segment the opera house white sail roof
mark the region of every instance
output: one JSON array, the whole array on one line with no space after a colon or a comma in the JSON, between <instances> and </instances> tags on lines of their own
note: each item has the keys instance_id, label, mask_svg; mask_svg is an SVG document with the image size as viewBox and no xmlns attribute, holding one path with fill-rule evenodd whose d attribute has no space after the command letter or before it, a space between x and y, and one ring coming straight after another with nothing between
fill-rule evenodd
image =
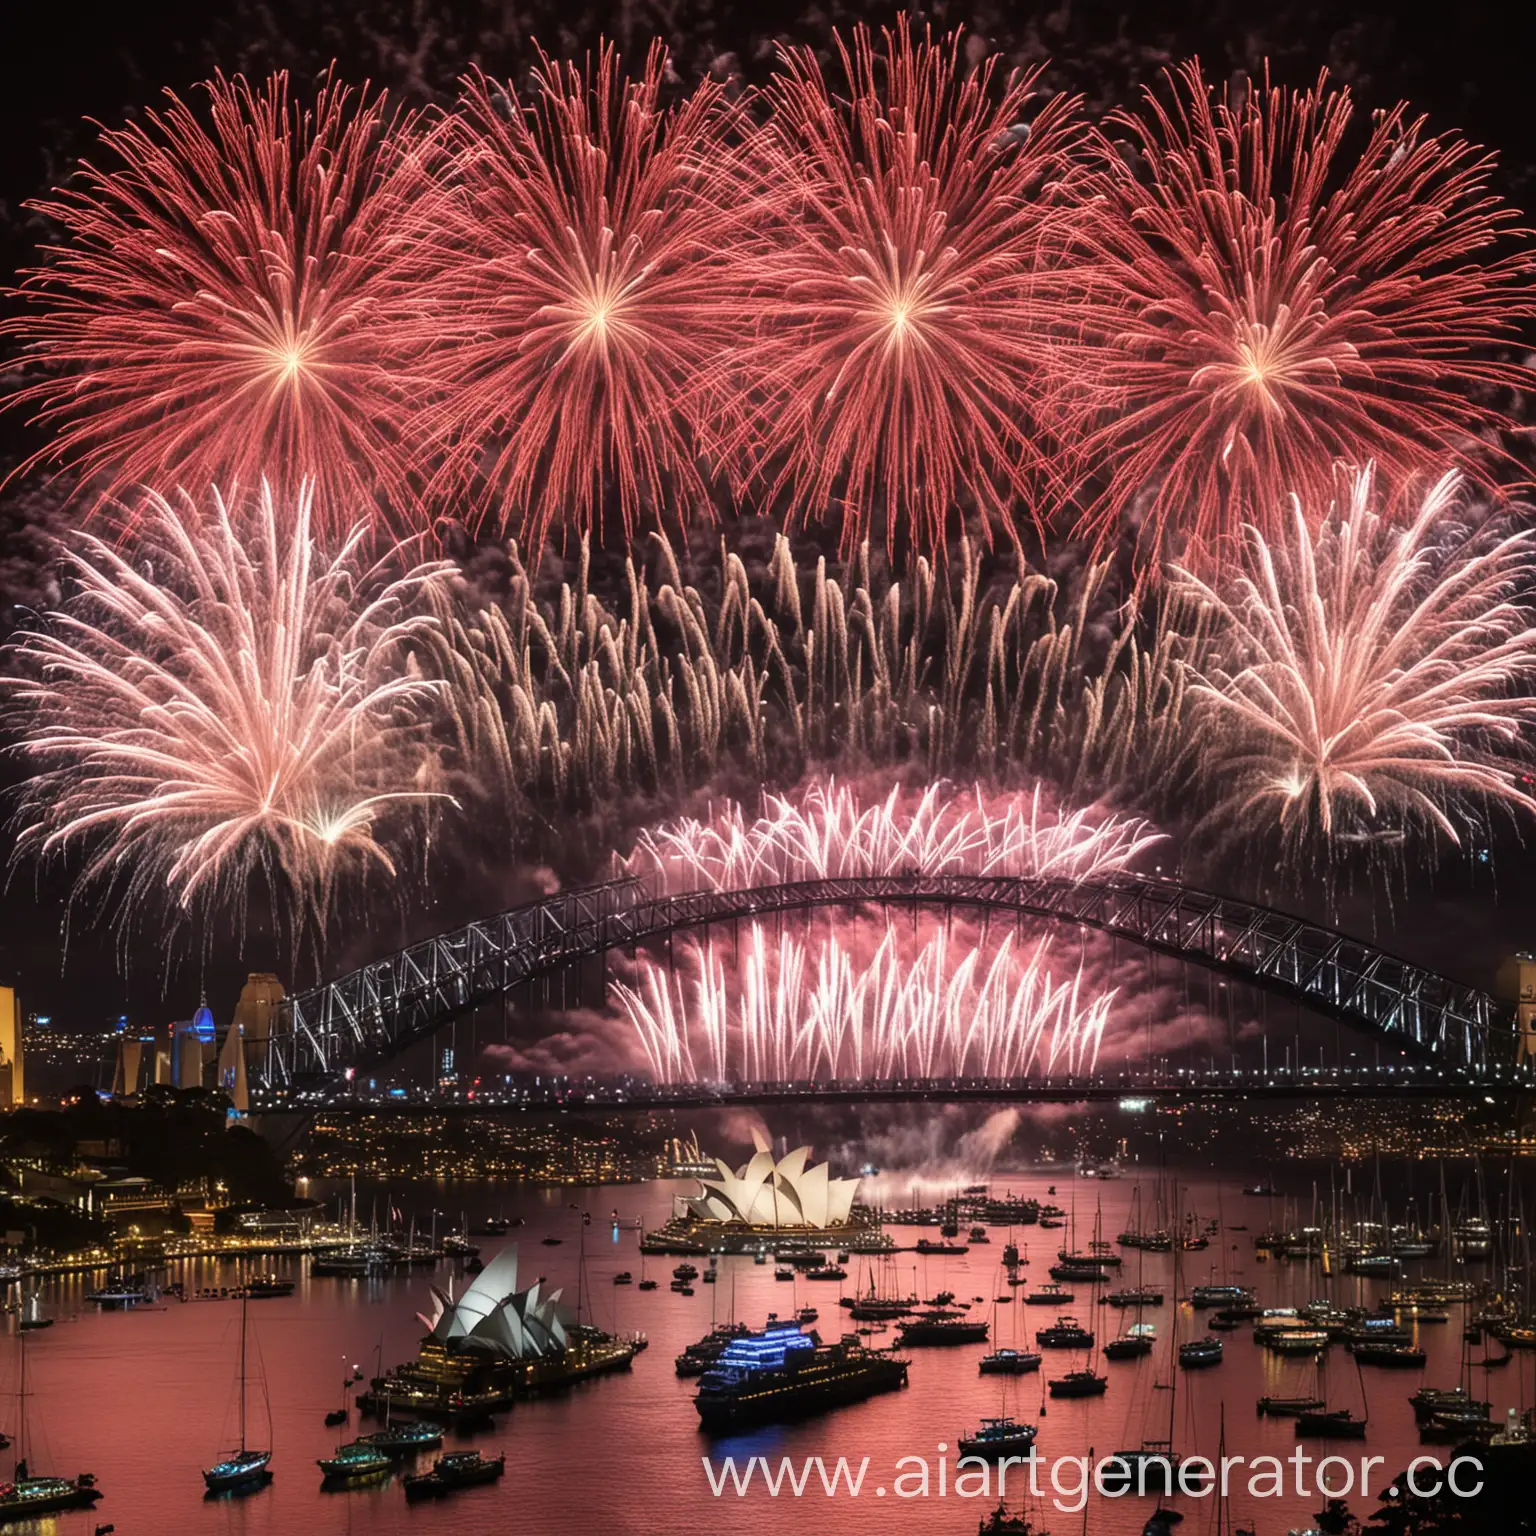
<instances>
[{"instance_id":1,"label":"opera house white sail roof","mask_svg":"<svg viewBox=\"0 0 1536 1536\"><path fill-rule=\"evenodd\" d=\"M762 1148L736 1172L716 1158L719 1177L700 1179L703 1193L682 1200L685 1214L699 1220L738 1221L762 1228L808 1227L814 1229L843 1226L849 1222L858 1180L831 1178L828 1164L809 1165L810 1148L801 1146L776 1162L770 1150Z\"/></svg>"},{"instance_id":2,"label":"opera house white sail roof","mask_svg":"<svg viewBox=\"0 0 1536 1536\"><path fill-rule=\"evenodd\" d=\"M560 1289L540 1298L541 1280L524 1290L518 1291L518 1250L515 1244L500 1251L473 1280L461 1296L454 1298L451 1283L447 1292L431 1286L434 1303L432 1315L418 1314L434 1342L512 1360L534 1359L560 1353L565 1349L572 1318L560 1302Z\"/></svg>"}]
</instances>

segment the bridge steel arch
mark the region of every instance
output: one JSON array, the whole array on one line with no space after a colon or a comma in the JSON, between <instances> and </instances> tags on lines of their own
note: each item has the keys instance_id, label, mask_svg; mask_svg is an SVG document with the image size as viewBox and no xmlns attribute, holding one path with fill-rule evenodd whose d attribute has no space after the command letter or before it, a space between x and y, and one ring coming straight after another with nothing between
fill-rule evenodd
<instances>
[{"instance_id":1,"label":"bridge steel arch","mask_svg":"<svg viewBox=\"0 0 1536 1536\"><path fill-rule=\"evenodd\" d=\"M554 896L425 940L284 1001L262 1060L253 1064L253 1089L266 1101L312 1086L337 1085L348 1073L370 1070L459 1017L501 999L507 991L618 948L630 948L682 930L827 906L931 906L979 908L1093 930L1247 983L1367 1035L1469 1082L1520 1079L1514 1007L1341 933L1262 905L1198 890L1165 879L1124 875L1098 879L908 872L889 875L829 878L726 891L656 892L640 879L623 879Z\"/></svg>"}]
</instances>

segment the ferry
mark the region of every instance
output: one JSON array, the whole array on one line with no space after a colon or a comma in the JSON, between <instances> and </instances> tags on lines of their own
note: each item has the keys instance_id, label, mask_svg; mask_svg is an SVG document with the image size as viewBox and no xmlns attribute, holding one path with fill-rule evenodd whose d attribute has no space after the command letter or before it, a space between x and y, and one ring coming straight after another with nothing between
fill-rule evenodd
<instances>
[{"instance_id":1,"label":"ferry","mask_svg":"<svg viewBox=\"0 0 1536 1536\"><path fill-rule=\"evenodd\" d=\"M814 1333L805 1333L793 1324L777 1324L732 1341L701 1380L694 1402L705 1430L728 1431L749 1425L785 1421L864 1399L906 1386L908 1362L888 1352L869 1350L848 1334L837 1344L823 1345Z\"/></svg>"}]
</instances>

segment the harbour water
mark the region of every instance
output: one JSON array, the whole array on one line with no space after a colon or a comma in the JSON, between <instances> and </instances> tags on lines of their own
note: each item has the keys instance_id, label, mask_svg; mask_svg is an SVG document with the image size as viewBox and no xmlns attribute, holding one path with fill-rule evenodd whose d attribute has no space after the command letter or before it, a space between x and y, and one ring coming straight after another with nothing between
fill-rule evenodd
<instances>
[{"instance_id":1,"label":"harbour water","mask_svg":"<svg viewBox=\"0 0 1536 1536\"><path fill-rule=\"evenodd\" d=\"M586 1248L583 1312L600 1326L649 1336L632 1370L520 1405L464 1445L507 1457L507 1478L436 1505L407 1507L399 1475L369 1487L322 1493L316 1459L373 1422L324 1425L355 1365L367 1376L415 1354L430 1283L465 1285L453 1264L370 1282L312 1277L301 1260L273 1266L298 1282L293 1295L251 1303L251 1443L265 1443L270 1400L273 1483L243 1498L205 1499L199 1471L234 1444L239 1303L166 1300L127 1312L99 1312L83 1298L95 1281L77 1276L45 1286L42 1303L57 1325L27 1337L28 1447L33 1471L95 1473L106 1496L95 1512L56 1517L62 1534L111 1521L119 1533L214 1532L240 1536L339 1536L347 1532L603 1533L607 1536L780 1531L793 1522L828 1536L975 1532L989 1500L938 1494L938 1467L984 1416L1040 1417L1045 1378L1084 1360L1047 1351L1043 1373L1017 1378L978 1375L986 1348L1029 1344L1056 1311L1022 1304L1023 1292L1041 1284L1069 1230L1017 1229L1031 1285L1009 1288L1002 1265L1006 1227L960 1256L897 1255L894 1283L925 1298L947 1289L995 1324L991 1345L912 1350L909 1387L805 1422L712 1442L699 1431L691 1381L675 1376L672 1357L730 1314L753 1325L812 1304L827 1338L851 1326L837 1296L867 1282L867 1266L854 1255L844 1282L775 1279L774 1264L724 1258L719 1281L686 1298L667 1289L674 1258L644 1261L657 1291L613 1285L617 1271L643 1274L635 1220L658 1226L684 1182L572 1190L441 1183L389 1190L389 1202L425 1224L435 1207L442 1230L495 1213L524 1219L506 1238L478 1238L483 1257L516 1240L524 1285L541 1274L575 1303L579 1250ZM1171 1371L1170 1340L1201 1336L1208 1316L1174 1304L1173 1256L1119 1250L1125 1263L1106 1290L1144 1282L1167 1292L1166 1304L1143 1312L1160 1337L1151 1357L1102 1364L1110 1389L1102 1399L1047 1402L1037 1447L1044 1458L1106 1453L1169 1437L1181 1453L1288 1456L1298 1447L1291 1421L1257 1417L1256 1398L1312 1391L1316 1368L1263 1351L1248 1324L1224 1335L1224 1361L1209 1371ZM1207 1177L1180 1177L1180 1207L1223 1225L1206 1250L1180 1258L1179 1294L1205 1282L1251 1285L1263 1306L1294 1306L1326 1294L1339 1306L1379 1302L1388 1282L1320 1274L1317 1265L1256 1261L1252 1239L1279 1208ZM1312 1456L1382 1457L1373 1490L1422 1453L1408 1397L1419 1385L1454 1386L1462 1364L1462 1308L1452 1306L1450 1323L1415 1328L1429 1359L1424 1371L1358 1370L1340 1344L1330 1348L1323 1384L1330 1405L1369 1414L1365 1444L1307 1443ZM701 1458L870 1458L863 1496L824 1498L815 1479L802 1498L712 1496ZM1077 1245L1089 1241L1096 1205L1109 1239L1129 1223L1135 1179L1076 1180L1068 1169L993 1175L994 1187L1075 1206ZM1053 1510L1050 1497L1029 1512L1046 1531L1136 1536L1156 1500L1092 1500L1087 1515ZM1308 1526L1317 1495L1256 1500L1238 1491L1230 1516L1266 1536ZM1532 1351L1502 1370L1474 1373L1474 1396L1492 1399L1495 1417L1536 1400ZM1094 1288L1077 1283L1071 1311L1106 1340L1136 1316L1097 1303ZM191 1260L170 1272L189 1292L237 1283L232 1264ZM925 1457L932 1471L928 1497L896 1497L901 1458ZM1183 1500L1187 1530L1214 1529L1213 1504ZM1444 1258L1409 1264L1406 1282L1445 1275ZM15 1332L0 1339L14 1395L18 1345ZM934 1230L905 1227L892 1232L907 1247ZM14 1430L15 1396L0 1411L0 1429ZM1352 1499L1362 1517L1376 1504Z\"/></svg>"}]
</instances>

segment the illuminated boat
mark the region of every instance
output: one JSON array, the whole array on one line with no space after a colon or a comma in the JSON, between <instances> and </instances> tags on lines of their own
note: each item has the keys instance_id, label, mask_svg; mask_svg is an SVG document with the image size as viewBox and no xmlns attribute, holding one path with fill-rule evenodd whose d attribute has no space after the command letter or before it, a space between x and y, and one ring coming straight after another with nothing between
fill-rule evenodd
<instances>
[{"instance_id":1,"label":"illuminated boat","mask_svg":"<svg viewBox=\"0 0 1536 1536\"><path fill-rule=\"evenodd\" d=\"M75 1479L26 1476L24 1463L19 1463L15 1479L0 1485L0 1523L27 1520L50 1513L93 1506L102 1496L90 1474L81 1474Z\"/></svg>"},{"instance_id":2,"label":"illuminated boat","mask_svg":"<svg viewBox=\"0 0 1536 1536\"><path fill-rule=\"evenodd\" d=\"M694 1402L705 1430L727 1431L749 1425L782 1422L858 1401L906 1386L908 1362L887 1352L868 1350L851 1335L829 1346L791 1324L777 1324L731 1342L701 1380Z\"/></svg>"},{"instance_id":3,"label":"illuminated boat","mask_svg":"<svg viewBox=\"0 0 1536 1536\"><path fill-rule=\"evenodd\" d=\"M382 1449L366 1440L358 1440L338 1447L333 1457L317 1459L317 1464L326 1480L333 1483L360 1481L386 1473L393 1465L391 1457Z\"/></svg>"}]
</instances>

